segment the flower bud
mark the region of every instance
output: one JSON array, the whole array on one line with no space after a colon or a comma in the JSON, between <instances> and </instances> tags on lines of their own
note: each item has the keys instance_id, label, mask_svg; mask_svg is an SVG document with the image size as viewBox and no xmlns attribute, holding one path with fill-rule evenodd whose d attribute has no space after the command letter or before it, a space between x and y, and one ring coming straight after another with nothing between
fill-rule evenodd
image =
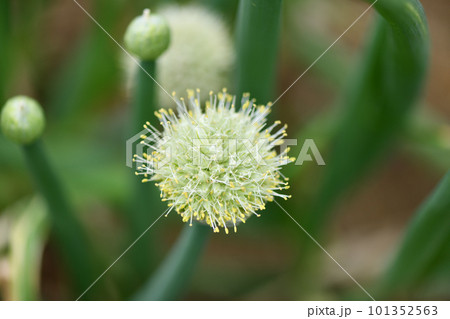
<instances>
[{"instance_id":1,"label":"flower bud","mask_svg":"<svg viewBox=\"0 0 450 319\"><path fill-rule=\"evenodd\" d=\"M17 96L7 101L1 113L1 127L5 136L14 141L21 144L28 144L41 136L45 126L45 118L41 106L33 99L23 96Z\"/></svg>"},{"instance_id":2,"label":"flower bud","mask_svg":"<svg viewBox=\"0 0 450 319\"><path fill-rule=\"evenodd\" d=\"M165 19L158 15L150 14L150 9L145 9L142 15L134 19L128 27L124 39L126 48L132 53L142 60L154 60L160 56L168 47L170 42L170 29Z\"/></svg>"}]
</instances>

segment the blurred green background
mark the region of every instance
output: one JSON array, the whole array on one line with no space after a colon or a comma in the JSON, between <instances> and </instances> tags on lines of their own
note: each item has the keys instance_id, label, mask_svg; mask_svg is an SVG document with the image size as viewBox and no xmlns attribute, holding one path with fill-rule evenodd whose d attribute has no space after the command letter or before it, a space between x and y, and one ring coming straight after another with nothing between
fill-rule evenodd
<instances>
[{"instance_id":1,"label":"blurred green background","mask_svg":"<svg viewBox=\"0 0 450 319\"><path fill-rule=\"evenodd\" d=\"M41 102L47 117L47 127L43 138L50 161L64 185L101 264L98 275L118 257L135 238L129 235L130 186L134 171L125 166L125 142L129 135L131 91L127 86L128 66L121 50L74 2L45 0L15 1L2 0L0 4L0 105L14 95L28 95ZM405 123L395 134L387 136L388 145L368 160L361 158L368 166L353 171L357 176L339 171L350 179L340 186L336 196L321 192L318 181L327 177L326 167L306 164L300 168L289 168L292 200L281 203L301 224L309 219L307 211L332 211L317 233L320 242L341 265L369 291L376 291L379 278L389 278L385 271L396 254L420 204L424 202L450 167L450 61L450 23L446 15L450 6L447 0L422 0L428 20L431 44L430 67L422 94L412 102L414 109L405 118ZM275 205L271 204L260 218L252 218L234 234L214 234L210 239L181 298L185 300L256 300L367 299L365 295L339 267L316 247L308 247L310 239ZM27 299L59 300L72 299L80 294L64 263L45 211L46 207L36 192L28 172L21 148L0 135L0 299ZM373 10L359 21L274 107L274 117L289 124L289 138L315 139L327 165L332 157L333 139L341 129L339 124L345 113L340 105L346 98L360 68L376 18ZM279 48L272 100L279 96L368 6L367 2L354 0L287 0L283 2ZM158 222L147 234L151 240L142 240L119 260L89 293L87 299L125 300L141 286L171 248L183 226L179 217L174 214ZM417 277L413 275L401 290L391 290L380 298L408 299L450 299L450 240L449 236L450 214L448 203L438 221L445 238L433 243L435 251ZM88 0L80 2L120 44L129 22L147 6L157 12L159 7L173 2L184 5L191 1L163 1ZM238 0L205 0L192 1L216 13L226 24L231 37L235 36ZM133 249L149 252L153 259L143 271L133 266ZM159 217L164 208L158 201L148 204L149 216ZM234 77L240 71L233 67L230 73L230 93L238 89ZM426 242L435 228L430 226L418 242ZM315 208L321 197L327 202L330 207ZM389 125L388 118L375 129L375 133ZM377 79L372 79L371 88L377 89ZM389 52L389 41L380 48Z\"/></svg>"}]
</instances>

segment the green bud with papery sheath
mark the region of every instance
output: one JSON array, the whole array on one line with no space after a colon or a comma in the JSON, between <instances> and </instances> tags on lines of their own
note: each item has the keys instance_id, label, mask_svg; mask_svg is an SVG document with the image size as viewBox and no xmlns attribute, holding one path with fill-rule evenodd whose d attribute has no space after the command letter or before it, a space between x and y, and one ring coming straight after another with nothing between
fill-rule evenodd
<instances>
[{"instance_id":1,"label":"green bud with papery sheath","mask_svg":"<svg viewBox=\"0 0 450 319\"><path fill-rule=\"evenodd\" d=\"M168 48L170 41L170 30L168 24L164 18L158 15L150 14L150 10L146 9L141 16L135 18L127 28L124 39L126 48L133 54L142 60L155 60Z\"/></svg>"},{"instance_id":2,"label":"green bud with papery sheath","mask_svg":"<svg viewBox=\"0 0 450 319\"><path fill-rule=\"evenodd\" d=\"M7 101L1 113L1 127L4 135L15 142L22 144L26 144L30 143L41 136L45 126L45 117L41 106L34 100L25 96L17 96Z\"/></svg>"}]
</instances>

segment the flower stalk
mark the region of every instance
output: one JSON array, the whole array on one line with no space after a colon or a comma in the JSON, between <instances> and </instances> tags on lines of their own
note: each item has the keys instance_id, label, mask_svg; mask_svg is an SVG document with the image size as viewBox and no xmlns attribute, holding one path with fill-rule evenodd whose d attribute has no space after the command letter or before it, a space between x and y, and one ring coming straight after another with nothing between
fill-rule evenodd
<instances>
[{"instance_id":1,"label":"flower stalk","mask_svg":"<svg viewBox=\"0 0 450 319\"><path fill-rule=\"evenodd\" d=\"M259 101L263 103L273 100L275 92L276 74L278 52L281 23L282 0L241 0L239 4L236 29L237 65L235 79L237 94L239 96L246 92L250 92Z\"/></svg>"},{"instance_id":2,"label":"flower stalk","mask_svg":"<svg viewBox=\"0 0 450 319\"><path fill-rule=\"evenodd\" d=\"M132 114L131 133L135 134L142 130L142 126L145 120L154 118L153 112L156 110L156 83L147 75L147 71L152 77L156 76L156 61L141 61L140 63L145 72L140 68L136 74L134 97L132 108ZM133 234L139 234L146 229L154 216L149 211L153 201L150 197L152 193L152 188L147 184L142 183L133 179L134 187L133 191L132 210L130 215L130 219ZM158 196L155 198L159 202Z\"/></svg>"},{"instance_id":3,"label":"flower stalk","mask_svg":"<svg viewBox=\"0 0 450 319\"><path fill-rule=\"evenodd\" d=\"M73 276L77 291L81 292L89 286L95 278L94 277L97 273L92 250L86 234L80 222L67 198L59 179L47 158L42 142L38 140L27 145L23 146L24 155L29 169L36 185L42 195L46 200L49 210L53 231L56 237L62 255L66 262L66 264Z\"/></svg>"},{"instance_id":4,"label":"flower stalk","mask_svg":"<svg viewBox=\"0 0 450 319\"><path fill-rule=\"evenodd\" d=\"M133 177L132 182L132 195L130 209L128 216L132 238L138 237L156 218L158 213L162 208L161 202L157 193L152 185L143 183ZM140 63L145 72L141 69L137 69L135 85L134 98L132 109L132 135L142 130L143 120L150 119L154 117L153 113L156 107L156 84L148 75L149 73L152 77L156 76L156 61L141 61ZM132 262L139 277L145 276L148 272L152 262L152 251L154 250L149 249L153 236L147 234L146 238L142 239L146 244L137 245L131 253Z\"/></svg>"},{"instance_id":5,"label":"flower stalk","mask_svg":"<svg viewBox=\"0 0 450 319\"><path fill-rule=\"evenodd\" d=\"M47 203L53 231L57 239L61 253L68 268L72 273L77 290L85 289L92 283L93 277L96 273L94 259L90 244L82 226L66 196L63 188L47 157L40 139L45 127L45 117L41 107L36 101L25 96L19 96L9 99L2 110L0 122L2 131L10 140L22 145L25 159L31 174L38 189Z\"/></svg>"},{"instance_id":6,"label":"flower stalk","mask_svg":"<svg viewBox=\"0 0 450 319\"><path fill-rule=\"evenodd\" d=\"M179 298L181 294L186 288L189 282L190 277L202 253L211 232L209 227L195 222L191 227L186 225L177 241L166 258L154 274L149 282L134 296L133 300L152 300L156 301L169 300L175 300Z\"/></svg>"},{"instance_id":7,"label":"flower stalk","mask_svg":"<svg viewBox=\"0 0 450 319\"><path fill-rule=\"evenodd\" d=\"M134 19L127 28L124 39L126 48L137 57L140 66L135 74L134 91L131 114L130 137L140 132L144 123L153 118L157 103L156 78L157 58L168 48L170 40L170 31L166 21L158 15L151 13L149 9L145 9L142 15ZM162 208L157 192L149 185L133 179L131 203L128 217L131 237L133 240L142 234L157 217L155 212L159 212ZM149 249L152 236L146 236L145 243L136 246L130 257L138 278L144 277L148 274L151 264L153 250Z\"/></svg>"}]
</instances>

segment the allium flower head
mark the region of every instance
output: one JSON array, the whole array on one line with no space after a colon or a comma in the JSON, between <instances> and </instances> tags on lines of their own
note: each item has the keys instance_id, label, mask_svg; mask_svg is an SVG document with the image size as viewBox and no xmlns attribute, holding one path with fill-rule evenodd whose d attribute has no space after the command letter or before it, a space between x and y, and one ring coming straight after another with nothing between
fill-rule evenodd
<instances>
[{"instance_id":1,"label":"allium flower head","mask_svg":"<svg viewBox=\"0 0 450 319\"><path fill-rule=\"evenodd\" d=\"M295 160L287 156L289 147L277 154L274 148L283 143L286 126L279 127L281 123L277 121L272 125L266 126L266 117L270 110L271 105L256 105L248 94L244 94L239 111L235 106L235 98L224 91L216 95L211 92L203 111L200 102L200 91L188 90L188 101L177 99L177 114L171 109L162 109L156 113L164 130L160 132L148 122L144 126L149 133L141 136L142 142L150 151L141 155L134 155L134 161L139 164L136 174L144 176L143 182L154 181L161 191L162 200L169 202L170 211L174 208L186 223L196 221L207 223L217 233L222 226L227 234L232 226L236 233L238 223L243 223L252 215L260 216L257 211L264 209L266 201L272 201L276 196L286 199L291 197L279 192L289 188L287 180L280 172L281 167Z\"/></svg>"}]
</instances>

